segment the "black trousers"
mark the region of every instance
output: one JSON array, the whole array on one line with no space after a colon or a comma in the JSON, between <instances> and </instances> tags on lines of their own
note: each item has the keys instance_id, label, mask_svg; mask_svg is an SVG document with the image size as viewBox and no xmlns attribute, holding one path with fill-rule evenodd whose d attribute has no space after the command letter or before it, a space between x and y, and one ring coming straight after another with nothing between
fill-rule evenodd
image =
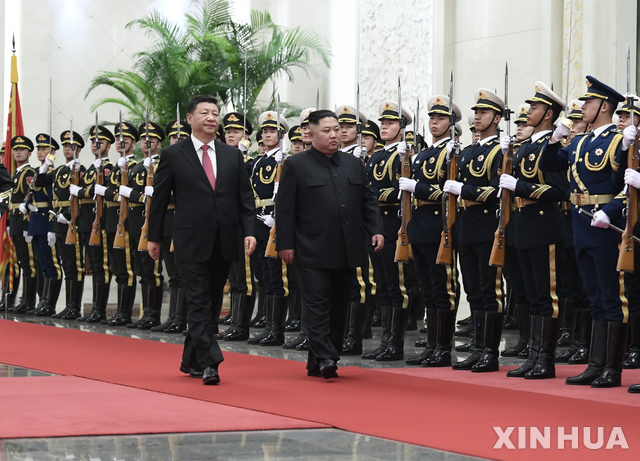
<instances>
[{"instance_id":1,"label":"black trousers","mask_svg":"<svg viewBox=\"0 0 640 461\"><path fill-rule=\"evenodd\" d=\"M547 317L557 318L559 313L557 289L558 285L556 274L563 271L558 266L562 257L562 243L545 246L518 250L520 265L523 277L525 289L531 315L539 315Z\"/></svg>"},{"instance_id":2,"label":"black trousers","mask_svg":"<svg viewBox=\"0 0 640 461\"><path fill-rule=\"evenodd\" d=\"M128 231L125 231L125 248L114 248L113 245L116 233L108 233L107 238L110 255L111 269L118 285L134 286L136 282L136 277L134 273L133 263Z\"/></svg>"},{"instance_id":3,"label":"black trousers","mask_svg":"<svg viewBox=\"0 0 640 461\"><path fill-rule=\"evenodd\" d=\"M450 266L435 263L439 247L439 243L432 243L430 244L412 244L413 258L413 263L417 274L418 282L423 294L425 306L431 308L450 310L456 310L458 303L459 287L456 260L455 256L456 252L453 253L453 258L454 264Z\"/></svg>"},{"instance_id":4,"label":"black trousers","mask_svg":"<svg viewBox=\"0 0 640 461\"><path fill-rule=\"evenodd\" d=\"M101 284L109 284L111 279L110 265L109 260L108 244L105 231L101 229L100 238L100 246L93 246L89 244L91 236L91 232L80 233L80 237L82 246L85 252L88 256L90 268L92 273L93 280L100 281Z\"/></svg>"},{"instance_id":5,"label":"black trousers","mask_svg":"<svg viewBox=\"0 0 640 461\"><path fill-rule=\"evenodd\" d=\"M166 269L169 280L169 287L181 287L181 282L179 272L176 264L174 258L174 253L171 251L172 235L164 235L161 244L161 252L162 260Z\"/></svg>"},{"instance_id":6,"label":"black trousers","mask_svg":"<svg viewBox=\"0 0 640 461\"><path fill-rule=\"evenodd\" d=\"M32 243L27 243L23 235L17 235L12 238L15 249L18 264L23 274L30 278L36 277L36 272L34 255Z\"/></svg>"},{"instance_id":7,"label":"black trousers","mask_svg":"<svg viewBox=\"0 0 640 461\"><path fill-rule=\"evenodd\" d=\"M255 282L253 278L251 261L251 257L247 256L244 247L244 238L240 236L238 244L238 251L241 256L239 260L231 263L229 275L230 288L230 292L251 296L256 292Z\"/></svg>"},{"instance_id":8,"label":"black trousers","mask_svg":"<svg viewBox=\"0 0 640 461\"><path fill-rule=\"evenodd\" d=\"M212 312L217 303L222 302L223 292L229 270L229 263L224 261L221 251L219 237L216 233L213 251L206 262L187 262L178 264L178 269L181 276L182 286L186 294L188 332L185 341L182 360L183 364L197 370L202 370L209 366L215 367L223 361L222 353L212 330Z\"/></svg>"},{"instance_id":9,"label":"black trousers","mask_svg":"<svg viewBox=\"0 0 640 461\"><path fill-rule=\"evenodd\" d=\"M371 258L374 268L374 273L379 273L380 277L376 276L376 284L380 287L381 305L388 306L390 305L397 308L408 308L408 296L405 281L405 271L402 263L398 263L394 262L395 257L396 241L387 241L381 251L371 254Z\"/></svg>"},{"instance_id":10,"label":"black trousers","mask_svg":"<svg viewBox=\"0 0 640 461\"><path fill-rule=\"evenodd\" d=\"M350 286L352 269L316 269L297 266L297 271L302 303L302 319L309 341L309 347L307 369L318 372L318 361L324 359L339 360L339 352L342 344L346 312L350 303Z\"/></svg>"},{"instance_id":11,"label":"black trousers","mask_svg":"<svg viewBox=\"0 0 640 461\"><path fill-rule=\"evenodd\" d=\"M150 257L147 251L138 251L138 246L141 238L141 234L129 234L131 241L131 251L133 255L134 265L134 273L141 277L141 284L153 287L159 287L163 285L164 277L161 271L163 254L161 250L159 259L155 261Z\"/></svg>"},{"instance_id":12,"label":"black trousers","mask_svg":"<svg viewBox=\"0 0 640 461\"><path fill-rule=\"evenodd\" d=\"M56 248L61 258L63 270L65 275L65 279L71 280L75 280L79 282L84 279L84 258L83 249L81 245L80 238L78 237L75 245L68 245L65 243L67 231L63 232L56 232Z\"/></svg>"},{"instance_id":13,"label":"black trousers","mask_svg":"<svg viewBox=\"0 0 640 461\"><path fill-rule=\"evenodd\" d=\"M502 268L489 266L489 261L493 242L487 242L473 245L461 245L460 254L460 263L464 287L471 310L490 311L502 313L504 306L504 294L502 278Z\"/></svg>"}]
</instances>

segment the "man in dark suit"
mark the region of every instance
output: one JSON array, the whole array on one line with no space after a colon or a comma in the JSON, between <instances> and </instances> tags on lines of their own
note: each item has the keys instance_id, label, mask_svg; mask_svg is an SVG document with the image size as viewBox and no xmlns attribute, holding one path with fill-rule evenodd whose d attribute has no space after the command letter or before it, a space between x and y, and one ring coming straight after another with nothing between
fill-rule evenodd
<instances>
[{"instance_id":1,"label":"man in dark suit","mask_svg":"<svg viewBox=\"0 0 640 461\"><path fill-rule=\"evenodd\" d=\"M175 256L187 300L187 319L189 331L185 343L180 370L194 377L202 377L205 385L219 383L218 366L224 359L212 331L212 310L222 298L230 262L239 258L237 241L240 231L245 237L244 244L249 255L254 251L256 243L254 201L247 171L240 151L215 140L220 123L220 110L216 97L201 94L191 99L187 106L187 121L192 129L191 137L170 146L163 150L155 178L155 185L149 220L148 252L155 261L159 258L166 211L172 191L175 201L175 213L173 229Z\"/></svg>"},{"instance_id":2,"label":"man in dark suit","mask_svg":"<svg viewBox=\"0 0 640 461\"><path fill-rule=\"evenodd\" d=\"M375 195L371 191L360 161L352 155L338 151L340 127L336 116L332 111L321 110L310 113L309 121L313 139L312 148L285 161L276 202L276 212L278 223L277 242L280 258L288 264L293 263L295 257L302 296L302 321L306 328L310 345L307 366L309 376L335 377L343 335L346 310L350 301L350 284L352 272L367 262L367 235L372 236L370 242L378 252L384 246L383 226Z\"/></svg>"}]
</instances>

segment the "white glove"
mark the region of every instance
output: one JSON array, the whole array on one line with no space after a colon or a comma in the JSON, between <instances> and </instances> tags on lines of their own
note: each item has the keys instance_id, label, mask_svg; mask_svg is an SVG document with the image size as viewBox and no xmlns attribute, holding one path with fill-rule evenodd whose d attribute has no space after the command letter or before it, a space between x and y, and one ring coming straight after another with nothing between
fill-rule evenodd
<instances>
[{"instance_id":1,"label":"white glove","mask_svg":"<svg viewBox=\"0 0 640 461\"><path fill-rule=\"evenodd\" d=\"M102 165L102 159L96 159L93 164L95 169L98 170Z\"/></svg>"},{"instance_id":2,"label":"white glove","mask_svg":"<svg viewBox=\"0 0 640 461\"><path fill-rule=\"evenodd\" d=\"M26 243L31 243L33 237L30 235L28 235L28 231L23 231L23 236L25 240Z\"/></svg>"},{"instance_id":3,"label":"white glove","mask_svg":"<svg viewBox=\"0 0 640 461\"><path fill-rule=\"evenodd\" d=\"M560 141L565 137L569 136L570 134L570 129L565 124L561 123L559 123L557 127L552 136L552 140L554 144Z\"/></svg>"},{"instance_id":4,"label":"white glove","mask_svg":"<svg viewBox=\"0 0 640 461\"><path fill-rule=\"evenodd\" d=\"M64 225L65 224L69 224L69 222L62 213L59 213L57 216L57 222Z\"/></svg>"},{"instance_id":5,"label":"white glove","mask_svg":"<svg viewBox=\"0 0 640 461\"><path fill-rule=\"evenodd\" d=\"M448 193L449 193L460 196L463 184L463 183L457 181L451 180L446 180L443 188L443 192Z\"/></svg>"},{"instance_id":6,"label":"white glove","mask_svg":"<svg viewBox=\"0 0 640 461\"><path fill-rule=\"evenodd\" d=\"M38 208L34 205L31 203L30 202L27 206L28 209L33 212L37 212L38 210Z\"/></svg>"},{"instance_id":7,"label":"white glove","mask_svg":"<svg viewBox=\"0 0 640 461\"><path fill-rule=\"evenodd\" d=\"M402 142L402 141L398 143L396 151L397 151L398 155L403 159L406 154L407 150L407 146L406 142Z\"/></svg>"},{"instance_id":8,"label":"white glove","mask_svg":"<svg viewBox=\"0 0 640 461\"><path fill-rule=\"evenodd\" d=\"M70 183L69 188L70 195L75 196L77 197L79 192L82 189L78 186Z\"/></svg>"},{"instance_id":9,"label":"white glove","mask_svg":"<svg viewBox=\"0 0 640 461\"><path fill-rule=\"evenodd\" d=\"M76 171L80 171L81 169L81 165L79 160L75 160L73 165L73 169Z\"/></svg>"},{"instance_id":10,"label":"white glove","mask_svg":"<svg viewBox=\"0 0 640 461\"><path fill-rule=\"evenodd\" d=\"M10 235L10 228L8 225L6 228L6 234L9 235Z\"/></svg>"},{"instance_id":11,"label":"white glove","mask_svg":"<svg viewBox=\"0 0 640 461\"><path fill-rule=\"evenodd\" d=\"M22 202L19 206L19 210L22 214L26 215L27 213L27 208L25 204L23 203Z\"/></svg>"},{"instance_id":12,"label":"white glove","mask_svg":"<svg viewBox=\"0 0 640 461\"><path fill-rule=\"evenodd\" d=\"M54 232L48 232L47 234L47 238L48 244L50 247L54 247L56 242L56 237Z\"/></svg>"},{"instance_id":13,"label":"white glove","mask_svg":"<svg viewBox=\"0 0 640 461\"><path fill-rule=\"evenodd\" d=\"M120 157L117 162L117 166L118 166L120 170L124 170L126 166L127 161L125 157Z\"/></svg>"},{"instance_id":14,"label":"white glove","mask_svg":"<svg viewBox=\"0 0 640 461\"><path fill-rule=\"evenodd\" d=\"M238 146L238 149L244 154L249 151L247 147L244 143L240 142Z\"/></svg>"},{"instance_id":15,"label":"white glove","mask_svg":"<svg viewBox=\"0 0 640 461\"><path fill-rule=\"evenodd\" d=\"M102 185L96 184L95 187L95 194L100 196L104 196L107 189L108 188Z\"/></svg>"},{"instance_id":16,"label":"white glove","mask_svg":"<svg viewBox=\"0 0 640 461\"><path fill-rule=\"evenodd\" d=\"M279 187L279 182L275 182L274 184L272 200L273 199L274 201L277 194Z\"/></svg>"},{"instance_id":17,"label":"white glove","mask_svg":"<svg viewBox=\"0 0 640 461\"><path fill-rule=\"evenodd\" d=\"M270 228L271 228L274 226L275 222L274 218L272 216L268 215L264 217L264 224Z\"/></svg>"},{"instance_id":18,"label":"white glove","mask_svg":"<svg viewBox=\"0 0 640 461\"><path fill-rule=\"evenodd\" d=\"M357 146L353 151L353 155L357 158L359 159L367 155L367 151L366 147L361 147Z\"/></svg>"},{"instance_id":19,"label":"white glove","mask_svg":"<svg viewBox=\"0 0 640 461\"><path fill-rule=\"evenodd\" d=\"M622 150L628 150L630 145L634 143L637 135L637 128L632 124L624 129L623 131Z\"/></svg>"},{"instance_id":20,"label":"white glove","mask_svg":"<svg viewBox=\"0 0 640 461\"><path fill-rule=\"evenodd\" d=\"M637 171L630 168L627 168L625 171L624 180L625 184L629 185L637 189L640 188L640 173Z\"/></svg>"},{"instance_id":21,"label":"white glove","mask_svg":"<svg viewBox=\"0 0 640 461\"><path fill-rule=\"evenodd\" d=\"M152 186L145 186L144 194L149 197L152 197L154 189L154 187Z\"/></svg>"},{"instance_id":22,"label":"white glove","mask_svg":"<svg viewBox=\"0 0 640 461\"><path fill-rule=\"evenodd\" d=\"M449 140L446 145L447 160L450 157L453 150L455 146L455 141L453 140Z\"/></svg>"},{"instance_id":23,"label":"white glove","mask_svg":"<svg viewBox=\"0 0 640 461\"><path fill-rule=\"evenodd\" d=\"M517 181L513 176L506 174L502 174L501 176L500 174L499 187L502 189L506 189L511 191L515 191Z\"/></svg>"},{"instance_id":24,"label":"white glove","mask_svg":"<svg viewBox=\"0 0 640 461\"><path fill-rule=\"evenodd\" d=\"M41 169L44 168L45 170L49 168L49 167L53 165L53 162L49 156L47 156L42 166L41 165Z\"/></svg>"},{"instance_id":25,"label":"white glove","mask_svg":"<svg viewBox=\"0 0 640 461\"><path fill-rule=\"evenodd\" d=\"M604 228L608 228L608 227L610 223L610 219L606 213L602 210L599 210L595 212L591 222L591 226L595 227Z\"/></svg>"},{"instance_id":26,"label":"white glove","mask_svg":"<svg viewBox=\"0 0 640 461\"><path fill-rule=\"evenodd\" d=\"M50 160L47 158L42 166L40 166L39 171L40 174L46 174L48 170L51 165L51 163L47 164L47 160Z\"/></svg>"},{"instance_id":27,"label":"white glove","mask_svg":"<svg viewBox=\"0 0 640 461\"><path fill-rule=\"evenodd\" d=\"M277 163L281 163L283 156L283 154L281 150L279 150L274 154L274 158Z\"/></svg>"},{"instance_id":28,"label":"white glove","mask_svg":"<svg viewBox=\"0 0 640 461\"><path fill-rule=\"evenodd\" d=\"M501 149L503 154L507 153L508 152L511 141L511 140L510 136L504 135L506 136L503 136L500 142Z\"/></svg>"},{"instance_id":29,"label":"white glove","mask_svg":"<svg viewBox=\"0 0 640 461\"><path fill-rule=\"evenodd\" d=\"M129 198L132 191L132 188L127 186L120 185L119 188L119 195Z\"/></svg>"},{"instance_id":30,"label":"white glove","mask_svg":"<svg viewBox=\"0 0 640 461\"><path fill-rule=\"evenodd\" d=\"M149 172L151 165L151 159L152 158L148 157L144 159L143 164L143 165L147 172L148 170Z\"/></svg>"},{"instance_id":31,"label":"white glove","mask_svg":"<svg viewBox=\"0 0 640 461\"><path fill-rule=\"evenodd\" d=\"M411 193L413 193L414 192L416 187L417 181L409 178L400 177L402 178L399 178L399 187L401 191L407 191Z\"/></svg>"}]
</instances>

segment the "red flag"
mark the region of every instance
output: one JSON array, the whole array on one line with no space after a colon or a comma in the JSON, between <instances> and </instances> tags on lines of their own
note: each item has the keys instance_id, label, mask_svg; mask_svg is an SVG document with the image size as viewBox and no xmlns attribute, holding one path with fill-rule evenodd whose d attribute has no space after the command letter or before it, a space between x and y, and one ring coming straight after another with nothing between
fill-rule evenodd
<instances>
[{"instance_id":1,"label":"red flag","mask_svg":"<svg viewBox=\"0 0 640 461\"><path fill-rule=\"evenodd\" d=\"M24 135L24 130L20 103L17 82L18 84L17 58L14 53L11 57L11 89L7 128L5 143L4 164L12 177L15 171L15 164L12 153L11 144L11 139L16 136L20 135ZM0 221L0 231L2 234L2 245L0 245L0 276L3 276L8 263L12 256L13 248L10 238L6 231L7 225L7 217L8 213L5 213ZM12 290L13 280L10 280L10 290Z\"/></svg>"}]
</instances>

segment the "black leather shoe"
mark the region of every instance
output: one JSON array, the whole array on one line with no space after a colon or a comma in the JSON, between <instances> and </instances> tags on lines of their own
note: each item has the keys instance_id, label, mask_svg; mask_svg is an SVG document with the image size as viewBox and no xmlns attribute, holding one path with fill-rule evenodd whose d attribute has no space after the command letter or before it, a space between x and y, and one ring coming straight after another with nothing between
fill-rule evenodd
<instances>
[{"instance_id":1,"label":"black leather shoe","mask_svg":"<svg viewBox=\"0 0 640 461\"><path fill-rule=\"evenodd\" d=\"M186 324L183 322L174 320L171 325L164 330L165 333L174 334L178 333L182 333L186 328Z\"/></svg>"},{"instance_id":2,"label":"black leather shoe","mask_svg":"<svg viewBox=\"0 0 640 461\"><path fill-rule=\"evenodd\" d=\"M180 367L180 371L183 373L188 374L190 377L195 378L203 378L203 371L198 370L190 367L182 363L181 363Z\"/></svg>"},{"instance_id":3,"label":"black leather shoe","mask_svg":"<svg viewBox=\"0 0 640 461\"><path fill-rule=\"evenodd\" d=\"M468 324L459 330L455 332L454 336L457 337L470 337L473 332L473 324Z\"/></svg>"},{"instance_id":4,"label":"black leather shoe","mask_svg":"<svg viewBox=\"0 0 640 461\"><path fill-rule=\"evenodd\" d=\"M100 323L105 320L106 320L106 313L95 310L92 310L89 315L86 316L84 321L87 323Z\"/></svg>"},{"instance_id":5,"label":"black leather shoe","mask_svg":"<svg viewBox=\"0 0 640 461\"><path fill-rule=\"evenodd\" d=\"M61 317L61 319L66 320L75 320L80 317L81 317L81 312L77 309L75 309L71 308L65 315Z\"/></svg>"},{"instance_id":6,"label":"black leather shoe","mask_svg":"<svg viewBox=\"0 0 640 461\"><path fill-rule=\"evenodd\" d=\"M165 332L168 327L172 325L173 321L173 319L172 318L168 318L165 322L157 326L152 327L151 330L153 332Z\"/></svg>"},{"instance_id":7,"label":"black leather shoe","mask_svg":"<svg viewBox=\"0 0 640 461\"><path fill-rule=\"evenodd\" d=\"M295 350L297 346L301 345L306 339L306 335L302 333L292 340L285 343L282 347L285 349Z\"/></svg>"},{"instance_id":8,"label":"black leather shoe","mask_svg":"<svg viewBox=\"0 0 640 461\"><path fill-rule=\"evenodd\" d=\"M116 313L112 318L106 321L106 325L109 326L126 326L131 323L131 317L129 316L124 315Z\"/></svg>"},{"instance_id":9,"label":"black leather shoe","mask_svg":"<svg viewBox=\"0 0 640 461\"><path fill-rule=\"evenodd\" d=\"M326 379L334 378L338 376L336 372L338 367L335 361L331 359L324 359L319 361L319 370L321 375Z\"/></svg>"},{"instance_id":10,"label":"black leather shoe","mask_svg":"<svg viewBox=\"0 0 640 461\"><path fill-rule=\"evenodd\" d=\"M220 378L217 369L216 369L212 367L206 367L203 373L202 380L203 378L203 384L206 385L214 385L219 383L220 382Z\"/></svg>"},{"instance_id":11,"label":"black leather shoe","mask_svg":"<svg viewBox=\"0 0 640 461\"><path fill-rule=\"evenodd\" d=\"M151 330L152 328L160 325L160 320L155 318L149 317L145 318L147 319L141 319L137 326L137 329L142 330Z\"/></svg>"},{"instance_id":12,"label":"black leather shoe","mask_svg":"<svg viewBox=\"0 0 640 461\"><path fill-rule=\"evenodd\" d=\"M309 341L308 337L305 337L303 341L295 347L295 350L300 351L308 351L309 349Z\"/></svg>"},{"instance_id":13,"label":"black leather shoe","mask_svg":"<svg viewBox=\"0 0 640 461\"><path fill-rule=\"evenodd\" d=\"M290 332L299 332L301 329L301 321L297 319L292 319L285 327L285 331Z\"/></svg>"},{"instance_id":14,"label":"black leather shoe","mask_svg":"<svg viewBox=\"0 0 640 461\"><path fill-rule=\"evenodd\" d=\"M629 386L628 391L630 393L640 393L640 384L636 384Z\"/></svg>"}]
</instances>

